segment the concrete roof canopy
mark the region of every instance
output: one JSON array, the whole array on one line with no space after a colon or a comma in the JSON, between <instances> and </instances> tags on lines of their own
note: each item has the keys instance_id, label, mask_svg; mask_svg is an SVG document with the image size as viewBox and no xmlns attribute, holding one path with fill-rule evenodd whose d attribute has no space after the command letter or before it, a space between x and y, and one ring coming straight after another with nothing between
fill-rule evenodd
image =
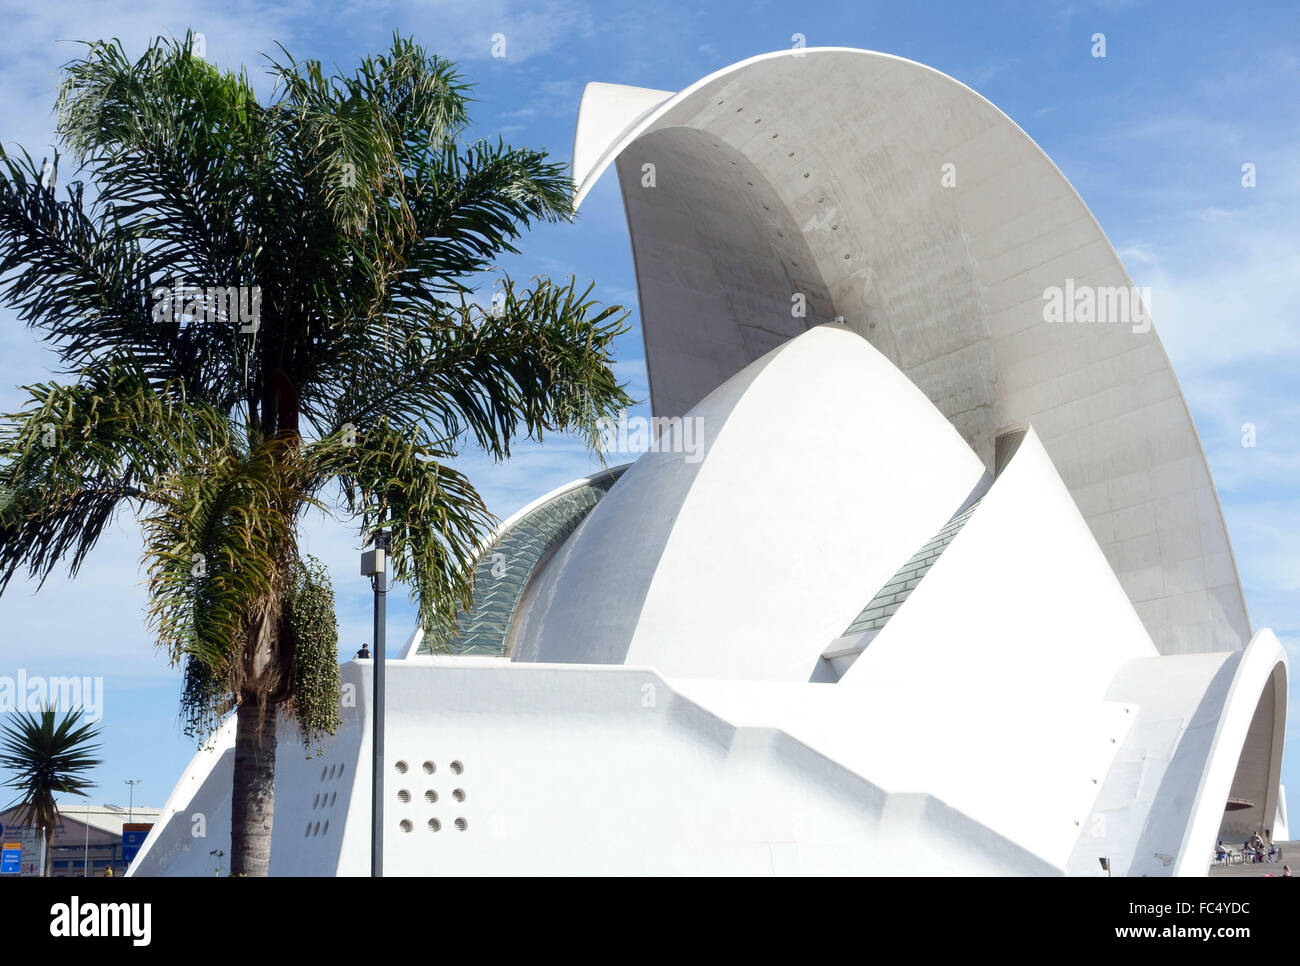
<instances>
[{"instance_id":1,"label":"concrete roof canopy","mask_svg":"<svg viewBox=\"0 0 1300 966\"><path fill-rule=\"evenodd\" d=\"M1252 634L1220 506L1192 419L1144 303L1124 322L1045 322L1045 293L1090 290L1100 299L1137 290L1092 213L1050 159L1016 124L978 93L930 67L882 53L842 48L814 48L759 55L718 71L676 94L604 84L589 84L583 98L574 153L578 203L610 164L618 168L632 241L653 409L658 416L680 416L717 386L771 349L814 325L838 319L865 337L929 397L991 470L997 436L1032 423L1161 654L1242 649Z\"/></svg>"}]
</instances>

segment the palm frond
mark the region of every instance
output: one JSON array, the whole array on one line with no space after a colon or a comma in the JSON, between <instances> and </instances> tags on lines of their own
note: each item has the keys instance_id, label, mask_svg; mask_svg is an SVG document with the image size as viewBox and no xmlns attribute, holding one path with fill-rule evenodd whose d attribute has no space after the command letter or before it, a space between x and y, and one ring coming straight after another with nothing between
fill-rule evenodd
<instances>
[{"instance_id":1,"label":"palm frond","mask_svg":"<svg viewBox=\"0 0 1300 966\"><path fill-rule=\"evenodd\" d=\"M0 431L0 481L10 497L0 511L0 591L23 565L31 576L44 580L60 561L66 559L74 575L120 505L129 500L143 501L155 478L171 469L186 454L196 453L228 436L228 428L220 412L186 399L182 387L171 383L158 393L143 374L130 364L113 360L82 373L82 382L69 386L47 383L26 387L29 405L22 411L8 415Z\"/></svg>"},{"instance_id":2,"label":"palm frond","mask_svg":"<svg viewBox=\"0 0 1300 966\"><path fill-rule=\"evenodd\" d=\"M395 319L387 332L376 326L336 361L322 365L317 384L302 402L314 423L332 430L345 424L362 425L382 415L398 421L437 427L442 443L450 447L464 435L497 458L509 457L511 443L520 433L540 440L546 431L569 431L595 449L601 420L633 404L611 369L615 339L626 331L626 313L618 307L603 306L590 298L592 286L580 291L572 279L566 285L536 278L530 288L520 289L506 276L498 285L498 297L489 308L464 299L425 313L410 312Z\"/></svg>"},{"instance_id":3,"label":"palm frond","mask_svg":"<svg viewBox=\"0 0 1300 966\"><path fill-rule=\"evenodd\" d=\"M151 625L174 662L193 655L216 671L236 691L248 670L241 661L249 649L250 612L279 598L295 551L295 526L299 508L312 503L296 441L273 437L246 448L236 437L230 437L196 452L152 484L150 509L143 520Z\"/></svg>"},{"instance_id":4,"label":"palm frond","mask_svg":"<svg viewBox=\"0 0 1300 966\"><path fill-rule=\"evenodd\" d=\"M496 521L466 476L445 464L450 452L428 441L417 426L400 428L381 418L368 426L331 435L309 446L304 454L319 488L334 480L339 484L347 512L360 520L363 537L385 528L390 536L391 577L409 586L423 625L433 640L454 631L457 611L467 609L472 599L472 559L480 538Z\"/></svg>"}]
</instances>

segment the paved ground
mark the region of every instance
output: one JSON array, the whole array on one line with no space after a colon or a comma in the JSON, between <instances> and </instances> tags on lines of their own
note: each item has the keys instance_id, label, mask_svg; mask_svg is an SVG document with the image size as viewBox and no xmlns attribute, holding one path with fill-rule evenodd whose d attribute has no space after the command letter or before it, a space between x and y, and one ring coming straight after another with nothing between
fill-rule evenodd
<instances>
[{"instance_id":1,"label":"paved ground","mask_svg":"<svg viewBox=\"0 0 1300 966\"><path fill-rule=\"evenodd\" d=\"M1209 869L1209 877L1248 877L1281 876L1283 864L1291 866L1293 874L1300 874L1300 842L1278 842L1277 844L1282 853L1281 859L1273 864L1266 863L1260 864L1249 863L1226 865L1211 862ZM1240 850L1240 842L1235 847Z\"/></svg>"}]
</instances>

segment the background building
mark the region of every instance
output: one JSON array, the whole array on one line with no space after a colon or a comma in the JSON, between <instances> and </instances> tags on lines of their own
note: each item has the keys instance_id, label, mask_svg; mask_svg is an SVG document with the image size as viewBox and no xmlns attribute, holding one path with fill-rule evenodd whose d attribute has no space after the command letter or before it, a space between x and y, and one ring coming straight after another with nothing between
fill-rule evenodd
<instances>
[{"instance_id":1,"label":"background building","mask_svg":"<svg viewBox=\"0 0 1300 966\"><path fill-rule=\"evenodd\" d=\"M111 863L115 875L124 874L127 864L124 860L123 827L128 824L128 816L134 825L151 825L161 813L160 809L134 805L129 814L127 807L72 803L60 806L60 818L53 840L52 875L56 877L83 876L89 861L89 875L102 876ZM41 876L41 839L34 830L18 825L15 820L16 813L13 809L0 813L1 837L5 842L22 842L21 876ZM133 850L128 843L125 858L130 858L139 846L138 842Z\"/></svg>"}]
</instances>

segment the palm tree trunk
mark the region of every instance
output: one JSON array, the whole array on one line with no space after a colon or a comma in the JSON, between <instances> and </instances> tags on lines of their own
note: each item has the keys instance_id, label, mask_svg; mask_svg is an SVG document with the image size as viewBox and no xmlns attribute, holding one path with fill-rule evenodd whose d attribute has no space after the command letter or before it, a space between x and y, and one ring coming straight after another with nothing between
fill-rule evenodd
<instances>
[{"instance_id":1,"label":"palm tree trunk","mask_svg":"<svg viewBox=\"0 0 1300 966\"><path fill-rule=\"evenodd\" d=\"M283 600L278 593L252 608L244 662L243 700L238 704L232 796L231 875L269 877L274 807L274 781L276 758L276 727L279 702L287 698L291 684L291 654L281 647L280 628ZM263 418L276 427L276 435L299 441L299 414L297 390L285 371L276 367L269 382L273 390L264 403ZM292 520L294 507L283 508ZM274 419L270 404L274 399Z\"/></svg>"},{"instance_id":2,"label":"palm tree trunk","mask_svg":"<svg viewBox=\"0 0 1300 966\"><path fill-rule=\"evenodd\" d=\"M44 852L42 875L45 877L52 877L52 849L53 829L43 830Z\"/></svg>"},{"instance_id":3,"label":"palm tree trunk","mask_svg":"<svg viewBox=\"0 0 1300 966\"><path fill-rule=\"evenodd\" d=\"M231 843L231 875L266 877L269 873L274 803L274 772L275 768L277 704L268 703L262 708L257 701L245 700L237 709L235 752L233 772Z\"/></svg>"}]
</instances>

